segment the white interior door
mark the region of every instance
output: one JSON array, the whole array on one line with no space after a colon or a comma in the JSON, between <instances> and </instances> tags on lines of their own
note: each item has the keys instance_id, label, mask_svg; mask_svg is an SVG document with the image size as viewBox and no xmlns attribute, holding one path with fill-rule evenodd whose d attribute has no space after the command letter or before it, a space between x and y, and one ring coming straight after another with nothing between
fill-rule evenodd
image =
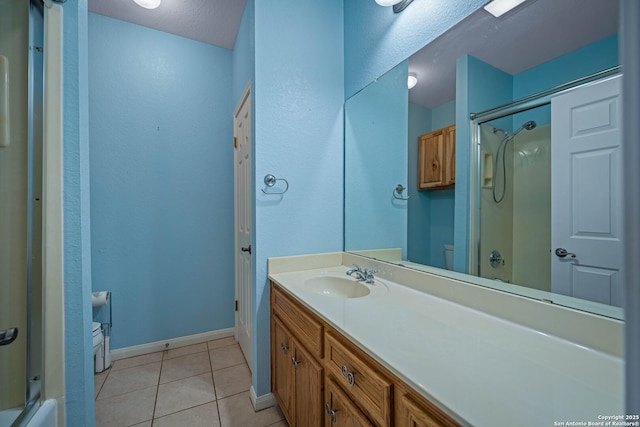
<instances>
[{"instance_id":1,"label":"white interior door","mask_svg":"<svg viewBox=\"0 0 640 427\"><path fill-rule=\"evenodd\" d=\"M248 86L238 104L234 113L234 147L235 211L235 284L236 301L235 338L239 343L246 360L251 368L251 289L252 251L251 246L252 236L251 169L251 103L250 86Z\"/></svg>"},{"instance_id":2,"label":"white interior door","mask_svg":"<svg viewBox=\"0 0 640 427\"><path fill-rule=\"evenodd\" d=\"M622 302L622 215L621 130L622 124L621 75L580 87L554 98L552 102L552 244L551 252L552 276L552 291L567 295L602 303L620 306Z\"/></svg>"}]
</instances>

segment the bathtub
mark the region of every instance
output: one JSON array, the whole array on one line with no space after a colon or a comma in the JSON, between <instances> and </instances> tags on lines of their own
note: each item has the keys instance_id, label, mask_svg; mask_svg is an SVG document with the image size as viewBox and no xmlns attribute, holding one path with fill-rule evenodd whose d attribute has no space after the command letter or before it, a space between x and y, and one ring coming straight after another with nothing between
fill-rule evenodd
<instances>
[{"instance_id":1,"label":"bathtub","mask_svg":"<svg viewBox=\"0 0 640 427\"><path fill-rule=\"evenodd\" d=\"M57 405L55 399L50 399L43 402L41 406L37 409L36 413L31 418L26 425L28 427L57 427Z\"/></svg>"}]
</instances>

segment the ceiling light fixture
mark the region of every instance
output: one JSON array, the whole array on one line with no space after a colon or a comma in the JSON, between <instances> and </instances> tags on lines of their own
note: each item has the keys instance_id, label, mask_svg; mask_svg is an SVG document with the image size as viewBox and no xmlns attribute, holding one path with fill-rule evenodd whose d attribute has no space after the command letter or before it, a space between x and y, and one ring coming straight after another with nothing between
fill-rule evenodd
<instances>
[{"instance_id":1,"label":"ceiling light fixture","mask_svg":"<svg viewBox=\"0 0 640 427\"><path fill-rule=\"evenodd\" d=\"M484 6L484 9L496 17L499 17L509 11L513 9L525 1L526 0L494 0Z\"/></svg>"},{"instance_id":2,"label":"ceiling light fixture","mask_svg":"<svg viewBox=\"0 0 640 427\"><path fill-rule=\"evenodd\" d=\"M407 79L408 89L411 89L416 86L418 79L417 81L417 77L416 73L410 72L408 75L408 81Z\"/></svg>"},{"instance_id":3,"label":"ceiling light fixture","mask_svg":"<svg viewBox=\"0 0 640 427\"><path fill-rule=\"evenodd\" d=\"M393 10L396 14L404 10L413 0L375 0L375 1L378 5L385 6L393 6Z\"/></svg>"},{"instance_id":4,"label":"ceiling light fixture","mask_svg":"<svg viewBox=\"0 0 640 427\"><path fill-rule=\"evenodd\" d=\"M149 9L155 9L159 7L161 2L161 0L134 0L135 3L144 8Z\"/></svg>"}]
</instances>

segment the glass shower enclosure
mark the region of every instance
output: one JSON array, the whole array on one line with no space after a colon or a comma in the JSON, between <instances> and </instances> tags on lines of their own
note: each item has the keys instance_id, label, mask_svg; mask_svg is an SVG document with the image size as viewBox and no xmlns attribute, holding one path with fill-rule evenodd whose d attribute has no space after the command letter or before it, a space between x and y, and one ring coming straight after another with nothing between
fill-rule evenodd
<instances>
[{"instance_id":1,"label":"glass shower enclosure","mask_svg":"<svg viewBox=\"0 0 640 427\"><path fill-rule=\"evenodd\" d=\"M549 105L545 105L526 112L512 115L480 124L480 215L479 276L550 292L551 268L549 253L551 242L551 122Z\"/></svg>"},{"instance_id":2,"label":"glass shower enclosure","mask_svg":"<svg viewBox=\"0 0 640 427\"><path fill-rule=\"evenodd\" d=\"M0 426L16 426L26 421L31 408L39 401L41 387L42 355L42 170L43 80L43 3L38 0L0 0Z\"/></svg>"}]
</instances>

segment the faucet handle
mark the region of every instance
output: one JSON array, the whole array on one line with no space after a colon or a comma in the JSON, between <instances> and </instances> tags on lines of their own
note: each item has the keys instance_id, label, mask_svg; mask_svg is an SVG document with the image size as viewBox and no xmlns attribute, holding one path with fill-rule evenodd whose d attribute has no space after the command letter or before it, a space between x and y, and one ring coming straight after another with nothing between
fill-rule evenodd
<instances>
[{"instance_id":1,"label":"faucet handle","mask_svg":"<svg viewBox=\"0 0 640 427\"><path fill-rule=\"evenodd\" d=\"M361 267L358 264L354 263L352 264L356 271L362 271Z\"/></svg>"},{"instance_id":2,"label":"faucet handle","mask_svg":"<svg viewBox=\"0 0 640 427\"><path fill-rule=\"evenodd\" d=\"M374 274L377 273L377 270L373 269L369 270L370 269L365 269L363 272L365 283L370 284L374 284L374 280L375 280Z\"/></svg>"}]
</instances>

